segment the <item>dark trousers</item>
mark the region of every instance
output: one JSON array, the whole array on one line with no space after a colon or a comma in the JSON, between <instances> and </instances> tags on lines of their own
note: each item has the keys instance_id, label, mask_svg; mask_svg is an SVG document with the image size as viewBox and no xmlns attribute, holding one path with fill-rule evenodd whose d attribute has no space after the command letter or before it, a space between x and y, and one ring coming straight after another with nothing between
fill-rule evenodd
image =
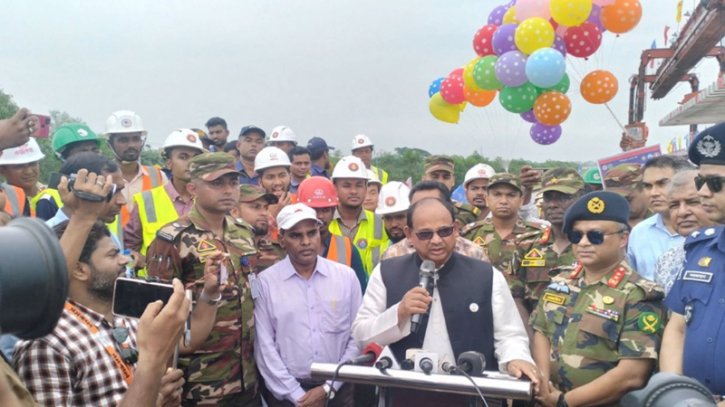
<instances>
[{"instance_id":1,"label":"dark trousers","mask_svg":"<svg viewBox=\"0 0 725 407\"><path fill-rule=\"evenodd\" d=\"M353 406L353 396L354 388L352 384L344 384L335 394L334 398L328 404L329 407L349 407ZM277 400L270 392L266 400L269 407L294 407L294 404L287 400ZM325 382L317 383L312 383L299 381L304 391L308 391L313 388L319 386Z\"/></svg>"}]
</instances>

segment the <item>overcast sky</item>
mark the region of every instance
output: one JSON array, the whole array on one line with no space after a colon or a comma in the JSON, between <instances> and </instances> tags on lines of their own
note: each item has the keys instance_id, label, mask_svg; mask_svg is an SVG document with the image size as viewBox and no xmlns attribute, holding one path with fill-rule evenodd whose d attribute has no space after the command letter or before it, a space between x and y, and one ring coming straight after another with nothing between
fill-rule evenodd
<instances>
[{"instance_id":1,"label":"overcast sky","mask_svg":"<svg viewBox=\"0 0 725 407\"><path fill-rule=\"evenodd\" d=\"M542 159L590 160L616 154L621 130L605 107L589 105L572 90L573 112L558 143L550 146L537 146L528 135L529 124L493 105L478 110L469 105L457 126L436 121L428 111L428 87L431 82L473 59L472 38L499 1L481 0L350 0L140 1L4 1L1 17L0 88L13 95L17 103L36 111L59 109L84 119L94 129L102 132L105 120L114 110L134 110L142 117L153 145L159 145L174 128L203 126L208 117L221 116L227 120L234 137L243 125L255 124L267 130L282 124L292 128L304 144L310 137L321 136L348 155L354 134L369 135L380 151L403 146L423 148L433 153L469 155L475 149L490 157ZM637 69L641 52L655 40L662 47L666 23L676 31L675 13L677 0L643 0L644 18L635 30L618 38L608 32L597 57L568 65L573 78L594 69L610 69L620 80L620 92L610 106L622 124L627 122L628 79ZM658 123L690 89L684 83L662 101L649 101L645 119L650 126L650 143L665 143L673 137L686 134L687 126L659 128ZM703 88L715 81L718 64L708 59L698 67ZM695 0L686 0L685 10L691 9Z\"/></svg>"}]
</instances>

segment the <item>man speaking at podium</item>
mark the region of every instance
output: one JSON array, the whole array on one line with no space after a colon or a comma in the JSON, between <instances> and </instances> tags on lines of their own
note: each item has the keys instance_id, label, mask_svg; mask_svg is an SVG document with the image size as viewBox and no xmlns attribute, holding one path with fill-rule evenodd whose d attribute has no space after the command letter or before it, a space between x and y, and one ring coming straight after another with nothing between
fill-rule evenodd
<instances>
[{"instance_id":1,"label":"man speaking at podium","mask_svg":"<svg viewBox=\"0 0 725 407\"><path fill-rule=\"evenodd\" d=\"M438 355L440 361L455 362L460 354L467 351L475 351L484 355L488 367L506 372L517 378L528 376L538 391L540 374L530 355L528 337L503 275L490 264L453 252L460 226L455 220L453 207L449 203L433 198L426 198L415 203L408 210L406 237L414 246L416 253L383 261L373 271L362 305L352 326L353 337L361 348L373 342L390 347L398 361L404 360L407 349L421 348ZM462 406L465 402L465 396L397 389L392 393L395 405L431 406L435 405ZM421 265L425 259L435 264L430 291L419 286ZM415 314L424 314L416 330L411 321Z\"/></svg>"}]
</instances>

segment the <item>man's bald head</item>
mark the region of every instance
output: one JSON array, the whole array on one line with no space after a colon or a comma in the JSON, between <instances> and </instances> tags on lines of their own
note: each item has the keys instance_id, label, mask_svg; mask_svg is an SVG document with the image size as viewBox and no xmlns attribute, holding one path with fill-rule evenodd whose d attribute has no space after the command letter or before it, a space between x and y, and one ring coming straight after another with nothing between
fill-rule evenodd
<instances>
[{"instance_id":1,"label":"man's bald head","mask_svg":"<svg viewBox=\"0 0 725 407\"><path fill-rule=\"evenodd\" d=\"M407 225L409 229L414 229L414 219L415 214L418 210L426 207L431 205L439 207L439 210L449 212L451 219L452 224L455 220L455 214L453 206L450 203L437 198L424 198L424 199L417 201L410 206L407 213Z\"/></svg>"}]
</instances>

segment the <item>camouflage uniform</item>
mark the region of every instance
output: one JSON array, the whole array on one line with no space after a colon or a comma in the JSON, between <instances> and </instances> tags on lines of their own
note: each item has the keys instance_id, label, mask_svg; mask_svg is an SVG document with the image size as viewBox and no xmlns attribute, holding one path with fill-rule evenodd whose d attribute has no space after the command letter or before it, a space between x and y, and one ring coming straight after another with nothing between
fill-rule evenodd
<instances>
[{"instance_id":1,"label":"camouflage uniform","mask_svg":"<svg viewBox=\"0 0 725 407\"><path fill-rule=\"evenodd\" d=\"M277 263L285 258L287 254L278 241L278 236L272 233L271 229L265 236L255 236L255 244L258 252L256 272L259 273ZM267 193L262 187L249 184L243 184L239 186L240 192L240 202L245 203L250 203L263 198L270 204L277 204L278 198L273 194ZM254 234L254 228L250 225L249 231Z\"/></svg>"},{"instance_id":2,"label":"camouflage uniform","mask_svg":"<svg viewBox=\"0 0 725 407\"><path fill-rule=\"evenodd\" d=\"M562 391L568 391L592 382L617 366L619 359L657 359L662 337L666 310L662 302L664 294L660 286L641 277L624 261L599 281L592 284L586 284L584 276L586 272L581 266L558 269L562 273L553 278L532 316L530 322L534 329L547 337L551 344L550 355L550 380Z\"/></svg>"},{"instance_id":3,"label":"camouflage uniform","mask_svg":"<svg viewBox=\"0 0 725 407\"><path fill-rule=\"evenodd\" d=\"M478 221L481 213L480 209L469 204L455 201L453 202L455 217L462 225L466 225Z\"/></svg>"},{"instance_id":4,"label":"camouflage uniform","mask_svg":"<svg viewBox=\"0 0 725 407\"><path fill-rule=\"evenodd\" d=\"M604 177L604 185L606 190L617 193L626 198L632 190L636 189L643 180L643 174L642 165L635 163L624 163L616 166L608 171Z\"/></svg>"},{"instance_id":5,"label":"camouflage uniform","mask_svg":"<svg viewBox=\"0 0 725 407\"><path fill-rule=\"evenodd\" d=\"M457 237L454 251L459 253L482 261L489 262L488 257L483 249L469 241L461 237ZM412 244L406 238L401 241L389 247L383 254L381 258L383 260L402 256L414 253L416 252Z\"/></svg>"},{"instance_id":6,"label":"camouflage uniform","mask_svg":"<svg viewBox=\"0 0 725 407\"><path fill-rule=\"evenodd\" d=\"M182 404L186 406L208 405L231 406L259 406L256 365L253 355L254 343L254 308L249 279L256 265L256 253L250 224L227 216L224 225L224 236L216 236L195 205L188 215L162 227L148 250L148 276L168 280L178 277L184 285L193 284L194 301L198 299L203 287L204 264L206 255L218 250L231 254L226 264L229 275L216 316L216 321L208 338L194 354L179 359L179 367L185 371L185 382ZM225 153L208 153L194 157L190 163L192 179L200 178L206 180L219 178L219 172L234 173L233 158ZM230 161L221 156L229 157Z\"/></svg>"}]
</instances>

